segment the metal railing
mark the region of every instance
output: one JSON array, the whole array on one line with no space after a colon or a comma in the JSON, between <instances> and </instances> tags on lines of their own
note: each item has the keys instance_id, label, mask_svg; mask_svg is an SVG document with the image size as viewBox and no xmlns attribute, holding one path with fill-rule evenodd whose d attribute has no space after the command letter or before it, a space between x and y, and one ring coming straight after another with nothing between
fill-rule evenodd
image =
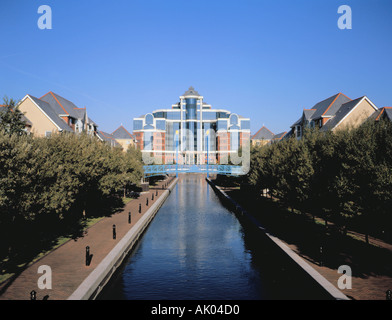
<instances>
[{"instance_id":1,"label":"metal railing","mask_svg":"<svg viewBox=\"0 0 392 320\"><path fill-rule=\"evenodd\" d=\"M144 174L145 177L162 175L165 174L193 173L219 174L232 175L240 175L244 174L241 166L229 165L212 165L208 164L198 165L181 165L172 164L170 165L149 165L143 166Z\"/></svg>"}]
</instances>

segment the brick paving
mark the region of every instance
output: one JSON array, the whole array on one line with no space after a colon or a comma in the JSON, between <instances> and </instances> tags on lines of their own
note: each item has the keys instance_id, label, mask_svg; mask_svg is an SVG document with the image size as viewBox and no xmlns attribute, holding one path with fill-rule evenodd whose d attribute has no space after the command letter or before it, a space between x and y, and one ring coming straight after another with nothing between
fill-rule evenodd
<instances>
[{"instance_id":1,"label":"brick paving","mask_svg":"<svg viewBox=\"0 0 392 320\"><path fill-rule=\"evenodd\" d=\"M302 253L295 244L290 244L286 243L290 248L303 258L310 265L323 276L332 284L344 294L351 299L356 300L386 300L386 290L392 290L392 278L385 275L376 275L376 274L359 277L360 276L352 276L352 289L346 289L340 290L338 287L338 281L342 274L339 274L336 269L330 267L322 266L317 262ZM346 264L350 266L350 263Z\"/></svg>"},{"instance_id":2,"label":"brick paving","mask_svg":"<svg viewBox=\"0 0 392 320\"><path fill-rule=\"evenodd\" d=\"M104 218L89 228L84 236L75 240L70 240L45 256L24 270L18 277L3 284L0 288L1 291L6 290L0 295L0 300L30 300L30 291L35 290L37 293L37 300L41 300L45 297L51 300L64 300L69 297L130 229L150 207L152 203L156 201L156 190L159 198L166 189L162 191L162 185L166 183L168 187L174 178L170 177L165 180L158 182L156 186L150 186L150 191L145 193L140 194L139 198L131 200L124 208L123 211L117 213L109 217ZM40 265L45 265L50 266L52 273L52 290L46 289L42 290L38 288L37 281L42 275L37 272ZM85 266L85 258L86 246L90 246L90 254L92 254L92 259L89 266ZM116 240L113 239L113 224L116 224ZM131 212L131 224L128 223L128 213ZM147 197L149 198L149 207L145 206ZM139 204L142 204L142 212L139 214ZM152 201L152 194L154 194L154 201Z\"/></svg>"}]
</instances>

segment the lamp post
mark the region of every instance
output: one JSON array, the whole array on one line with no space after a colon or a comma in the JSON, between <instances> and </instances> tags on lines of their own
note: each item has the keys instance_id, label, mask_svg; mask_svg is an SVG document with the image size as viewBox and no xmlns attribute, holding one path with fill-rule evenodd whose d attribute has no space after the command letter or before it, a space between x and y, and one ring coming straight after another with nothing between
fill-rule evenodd
<instances>
[{"instance_id":1,"label":"lamp post","mask_svg":"<svg viewBox=\"0 0 392 320\"><path fill-rule=\"evenodd\" d=\"M176 138L176 178L178 178L178 155L179 139L179 132L177 129L175 134Z\"/></svg>"},{"instance_id":2,"label":"lamp post","mask_svg":"<svg viewBox=\"0 0 392 320\"><path fill-rule=\"evenodd\" d=\"M206 143L207 149L207 178L209 178L209 130L206 131L207 138L206 136L207 141L207 145Z\"/></svg>"}]
</instances>

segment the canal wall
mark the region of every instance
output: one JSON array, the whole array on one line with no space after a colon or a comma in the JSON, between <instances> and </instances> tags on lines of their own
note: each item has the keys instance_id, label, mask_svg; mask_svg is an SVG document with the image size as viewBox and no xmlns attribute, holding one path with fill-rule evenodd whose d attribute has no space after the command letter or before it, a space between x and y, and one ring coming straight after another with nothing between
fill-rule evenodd
<instances>
[{"instance_id":1,"label":"canal wall","mask_svg":"<svg viewBox=\"0 0 392 320\"><path fill-rule=\"evenodd\" d=\"M175 178L168 188L151 206L150 208L127 233L111 251L91 273L87 277L73 293L69 296L67 300L95 300L99 294L118 268L137 242L140 237L143 233L167 198L175 186L179 178Z\"/></svg>"},{"instance_id":2,"label":"canal wall","mask_svg":"<svg viewBox=\"0 0 392 320\"><path fill-rule=\"evenodd\" d=\"M260 223L257 219L256 219L244 209L223 190L208 178L206 178L207 181L212 187L221 199L234 209L234 211L238 213L248 221L252 225L262 232L269 241L273 243L278 250L285 256L287 261L291 262L291 267L296 267L303 271L302 274L306 274L322 288L332 299L339 300L351 300L334 286L324 277L306 262L296 253L277 237L269 233ZM304 289L305 285L301 287Z\"/></svg>"}]
</instances>

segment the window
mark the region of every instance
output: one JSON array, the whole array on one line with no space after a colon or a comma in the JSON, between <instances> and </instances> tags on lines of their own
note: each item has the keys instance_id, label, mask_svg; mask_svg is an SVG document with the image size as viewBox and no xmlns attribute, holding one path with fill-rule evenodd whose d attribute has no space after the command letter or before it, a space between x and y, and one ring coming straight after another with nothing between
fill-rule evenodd
<instances>
[{"instance_id":1,"label":"window","mask_svg":"<svg viewBox=\"0 0 392 320\"><path fill-rule=\"evenodd\" d=\"M250 121L248 120L242 120L241 123L241 129L250 129Z\"/></svg>"},{"instance_id":2,"label":"window","mask_svg":"<svg viewBox=\"0 0 392 320\"><path fill-rule=\"evenodd\" d=\"M296 137L301 137L302 135L302 127L300 126L296 126Z\"/></svg>"},{"instance_id":3,"label":"window","mask_svg":"<svg viewBox=\"0 0 392 320\"><path fill-rule=\"evenodd\" d=\"M153 115L151 114L147 114L145 117L145 124L148 125L153 125L154 119Z\"/></svg>"},{"instance_id":4,"label":"window","mask_svg":"<svg viewBox=\"0 0 392 320\"><path fill-rule=\"evenodd\" d=\"M143 121L141 120L134 120L133 125L133 129L136 130L141 130L143 127Z\"/></svg>"},{"instance_id":5,"label":"window","mask_svg":"<svg viewBox=\"0 0 392 320\"><path fill-rule=\"evenodd\" d=\"M159 130L166 130L166 121L164 120L156 120L156 128Z\"/></svg>"},{"instance_id":6,"label":"window","mask_svg":"<svg viewBox=\"0 0 392 320\"><path fill-rule=\"evenodd\" d=\"M51 131L46 131L45 133L45 137L51 137L52 133Z\"/></svg>"}]
</instances>

